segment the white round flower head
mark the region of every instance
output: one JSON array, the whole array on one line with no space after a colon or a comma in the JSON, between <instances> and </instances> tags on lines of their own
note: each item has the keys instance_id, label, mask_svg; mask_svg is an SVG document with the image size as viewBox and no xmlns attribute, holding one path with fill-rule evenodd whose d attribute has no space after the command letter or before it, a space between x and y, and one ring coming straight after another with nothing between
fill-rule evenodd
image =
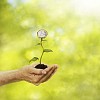
<instances>
[{"instance_id":1,"label":"white round flower head","mask_svg":"<svg viewBox=\"0 0 100 100\"><path fill-rule=\"evenodd\" d=\"M45 38L48 34L46 30L42 29L37 32L37 36L40 38Z\"/></svg>"}]
</instances>

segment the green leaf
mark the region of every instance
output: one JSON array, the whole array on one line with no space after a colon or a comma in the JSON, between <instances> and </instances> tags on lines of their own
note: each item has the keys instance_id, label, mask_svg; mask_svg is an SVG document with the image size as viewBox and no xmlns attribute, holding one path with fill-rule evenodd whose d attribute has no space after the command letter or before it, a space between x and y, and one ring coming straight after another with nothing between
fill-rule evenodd
<instances>
[{"instance_id":1,"label":"green leaf","mask_svg":"<svg viewBox=\"0 0 100 100\"><path fill-rule=\"evenodd\" d=\"M34 57L28 62L39 60L39 58L38 57Z\"/></svg>"},{"instance_id":2,"label":"green leaf","mask_svg":"<svg viewBox=\"0 0 100 100\"><path fill-rule=\"evenodd\" d=\"M44 49L43 52L54 52L50 49Z\"/></svg>"},{"instance_id":3,"label":"green leaf","mask_svg":"<svg viewBox=\"0 0 100 100\"><path fill-rule=\"evenodd\" d=\"M41 45L41 43L37 43L36 45Z\"/></svg>"},{"instance_id":4,"label":"green leaf","mask_svg":"<svg viewBox=\"0 0 100 100\"><path fill-rule=\"evenodd\" d=\"M41 41L48 41L46 40L42 39L44 40Z\"/></svg>"}]
</instances>

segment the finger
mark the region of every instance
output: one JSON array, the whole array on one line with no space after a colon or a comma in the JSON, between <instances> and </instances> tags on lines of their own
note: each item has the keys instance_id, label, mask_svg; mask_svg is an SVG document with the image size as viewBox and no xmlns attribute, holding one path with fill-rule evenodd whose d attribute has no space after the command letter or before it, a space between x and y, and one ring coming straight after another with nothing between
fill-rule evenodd
<instances>
[{"instance_id":1,"label":"finger","mask_svg":"<svg viewBox=\"0 0 100 100\"><path fill-rule=\"evenodd\" d=\"M31 74L39 75L46 74L42 72L44 70L42 69L38 69L31 67L29 70Z\"/></svg>"},{"instance_id":2,"label":"finger","mask_svg":"<svg viewBox=\"0 0 100 100\"><path fill-rule=\"evenodd\" d=\"M40 79L36 82L39 82L40 84L40 80L43 81L41 80L44 76L46 78L42 79L45 81L47 76L48 77L50 76L48 75L52 72L53 75L53 71L57 69L57 65L56 64L51 67L46 68L45 71L48 73L45 75L43 75L37 78ZM50 71L51 71L51 72L50 73ZM47 77L47 79L48 79L48 78Z\"/></svg>"},{"instance_id":3,"label":"finger","mask_svg":"<svg viewBox=\"0 0 100 100\"><path fill-rule=\"evenodd\" d=\"M50 79L54 74L57 70L58 69L58 65L56 64L55 64L51 66L55 68L50 76L47 76L49 77L43 80L41 80L42 83Z\"/></svg>"},{"instance_id":4,"label":"finger","mask_svg":"<svg viewBox=\"0 0 100 100\"><path fill-rule=\"evenodd\" d=\"M38 78L42 75L34 75L34 74L30 76L30 80L28 80L29 82L35 84L33 85L37 85L37 81L40 79Z\"/></svg>"},{"instance_id":5,"label":"finger","mask_svg":"<svg viewBox=\"0 0 100 100\"><path fill-rule=\"evenodd\" d=\"M53 68L51 67L47 67L46 69L42 70L42 73L46 74L47 73Z\"/></svg>"},{"instance_id":6,"label":"finger","mask_svg":"<svg viewBox=\"0 0 100 100\"><path fill-rule=\"evenodd\" d=\"M59 65L56 64L52 65L52 67L58 68L58 66Z\"/></svg>"},{"instance_id":7,"label":"finger","mask_svg":"<svg viewBox=\"0 0 100 100\"><path fill-rule=\"evenodd\" d=\"M53 66L52 70L50 70L47 74L42 77L38 83L41 83L45 81L54 73L55 69Z\"/></svg>"},{"instance_id":8,"label":"finger","mask_svg":"<svg viewBox=\"0 0 100 100\"><path fill-rule=\"evenodd\" d=\"M52 67L48 68L46 68L45 71L47 71L47 74L46 75L37 75L33 76L35 77L35 82L37 83L45 76L47 76L48 73L49 72L54 68Z\"/></svg>"},{"instance_id":9,"label":"finger","mask_svg":"<svg viewBox=\"0 0 100 100\"><path fill-rule=\"evenodd\" d=\"M31 69L31 73L33 73L37 75L44 74L45 74L50 70L51 70L52 67L49 67L45 69L36 69L35 67L37 64L36 65L32 65L30 69Z\"/></svg>"},{"instance_id":10,"label":"finger","mask_svg":"<svg viewBox=\"0 0 100 100\"><path fill-rule=\"evenodd\" d=\"M52 73L50 76L47 76L49 77L43 80L41 80L41 83L48 81L54 74L57 70L57 67Z\"/></svg>"},{"instance_id":11,"label":"finger","mask_svg":"<svg viewBox=\"0 0 100 100\"><path fill-rule=\"evenodd\" d=\"M41 84L39 83L34 83L34 85L39 86Z\"/></svg>"},{"instance_id":12,"label":"finger","mask_svg":"<svg viewBox=\"0 0 100 100\"><path fill-rule=\"evenodd\" d=\"M45 70L51 71L49 70L53 70L52 73L51 75L48 75L48 78L41 79L44 77L46 76L44 75L43 74L41 78L41 76L37 78L39 79L37 83L34 84L38 86L39 84L44 82L50 79L57 70L58 66L57 65L53 65L53 67L52 67L48 69ZM52 68L54 67L55 68L54 71Z\"/></svg>"},{"instance_id":13,"label":"finger","mask_svg":"<svg viewBox=\"0 0 100 100\"><path fill-rule=\"evenodd\" d=\"M41 83L42 83L49 80L54 74L57 70L57 67L50 76L51 77L49 77L46 79L41 81Z\"/></svg>"}]
</instances>

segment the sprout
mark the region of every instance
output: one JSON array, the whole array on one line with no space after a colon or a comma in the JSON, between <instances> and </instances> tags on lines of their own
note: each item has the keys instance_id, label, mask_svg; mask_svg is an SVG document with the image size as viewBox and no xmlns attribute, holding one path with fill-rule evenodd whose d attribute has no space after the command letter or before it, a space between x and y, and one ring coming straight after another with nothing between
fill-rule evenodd
<instances>
[{"instance_id":1,"label":"sprout","mask_svg":"<svg viewBox=\"0 0 100 100\"><path fill-rule=\"evenodd\" d=\"M43 45L43 41L46 41L44 39L44 37L45 39L48 34L48 32L46 30L42 29L38 31L37 34L38 38L40 38L40 42L36 45L40 45L42 49L42 52L40 58L36 57L34 57L28 62L39 60L39 61L41 65L42 58L44 53L47 52L54 52L50 49L45 49Z\"/></svg>"}]
</instances>

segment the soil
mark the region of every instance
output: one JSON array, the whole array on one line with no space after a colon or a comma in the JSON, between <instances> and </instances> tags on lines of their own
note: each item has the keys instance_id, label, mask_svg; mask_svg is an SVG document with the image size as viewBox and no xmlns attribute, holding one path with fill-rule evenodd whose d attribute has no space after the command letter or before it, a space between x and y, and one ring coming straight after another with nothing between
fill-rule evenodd
<instances>
[{"instance_id":1,"label":"soil","mask_svg":"<svg viewBox=\"0 0 100 100\"><path fill-rule=\"evenodd\" d=\"M38 69L43 69L47 68L47 65L41 64L38 64L38 65L34 67Z\"/></svg>"}]
</instances>

